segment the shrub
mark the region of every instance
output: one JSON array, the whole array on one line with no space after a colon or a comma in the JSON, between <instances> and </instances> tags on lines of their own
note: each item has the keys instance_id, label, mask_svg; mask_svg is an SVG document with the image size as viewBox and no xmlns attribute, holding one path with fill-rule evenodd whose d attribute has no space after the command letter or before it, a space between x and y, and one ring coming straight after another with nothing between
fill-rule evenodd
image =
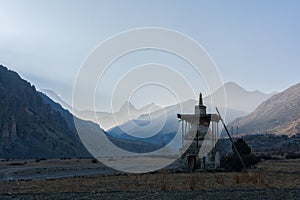
<instances>
[{"instance_id":1,"label":"shrub","mask_svg":"<svg viewBox=\"0 0 300 200\"><path fill-rule=\"evenodd\" d=\"M289 152L291 153L286 154L285 158L288 159L295 159L300 158L300 154Z\"/></svg>"},{"instance_id":2,"label":"shrub","mask_svg":"<svg viewBox=\"0 0 300 200\"><path fill-rule=\"evenodd\" d=\"M241 155L249 155L251 153L251 149L248 145L244 140L240 138L241 139L239 139L235 142L234 143L240 154ZM234 151L233 145L232 147L233 151Z\"/></svg>"},{"instance_id":3,"label":"shrub","mask_svg":"<svg viewBox=\"0 0 300 200\"><path fill-rule=\"evenodd\" d=\"M223 156L221 159L221 167L222 167L229 171L241 171L243 168L243 166L241 162L236 154L232 154L228 156ZM242 155L242 158L247 168L253 167L255 165L261 161L259 157L257 157L253 154L248 154L250 155Z\"/></svg>"},{"instance_id":4,"label":"shrub","mask_svg":"<svg viewBox=\"0 0 300 200\"><path fill-rule=\"evenodd\" d=\"M248 154L250 155L246 155L242 156L244 162L247 168L253 167L254 166L260 162L261 162L261 159L253 154Z\"/></svg>"},{"instance_id":5,"label":"shrub","mask_svg":"<svg viewBox=\"0 0 300 200\"><path fill-rule=\"evenodd\" d=\"M37 162L48 160L45 158L39 158L34 161Z\"/></svg>"}]
</instances>

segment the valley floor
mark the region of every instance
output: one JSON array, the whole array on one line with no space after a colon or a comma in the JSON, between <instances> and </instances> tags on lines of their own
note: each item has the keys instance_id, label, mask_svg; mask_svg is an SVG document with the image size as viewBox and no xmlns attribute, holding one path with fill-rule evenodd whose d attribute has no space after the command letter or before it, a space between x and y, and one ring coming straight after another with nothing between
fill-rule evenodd
<instances>
[{"instance_id":1,"label":"valley floor","mask_svg":"<svg viewBox=\"0 0 300 200\"><path fill-rule=\"evenodd\" d=\"M177 172L171 169L162 170L154 173L138 174L127 174L114 172L110 173L98 173L82 176L73 176L61 178L39 178L23 180L4 180L0 181L0 199L92 199L96 198L101 199L202 199L300 199L300 158L293 160L275 160L265 161L259 164L255 169L251 169L246 172L201 172L189 173ZM88 170L92 168L100 170L104 166L99 163L92 163L91 160L71 160L69 161L57 161L57 166L64 168L67 162L75 168L79 167L84 167ZM0 166L0 176L6 167L25 167L25 165L36 165L37 169L52 170L50 162L55 163L54 161L41 161L38 163L34 163L22 165L5 165L3 161ZM44 172L40 170L40 175Z\"/></svg>"}]
</instances>

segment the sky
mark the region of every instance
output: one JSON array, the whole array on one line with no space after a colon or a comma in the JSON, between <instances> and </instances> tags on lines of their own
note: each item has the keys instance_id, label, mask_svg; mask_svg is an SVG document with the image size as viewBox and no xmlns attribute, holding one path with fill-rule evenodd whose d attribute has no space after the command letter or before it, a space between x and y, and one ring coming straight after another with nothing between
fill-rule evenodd
<instances>
[{"instance_id":1,"label":"sky","mask_svg":"<svg viewBox=\"0 0 300 200\"><path fill-rule=\"evenodd\" d=\"M260 0L246 1L230 0L226 1L166 0L126 0L122 1L110 0L105 1L89 0L49 0L0 0L0 63L17 72L39 89L47 88L53 90L69 103L71 102L74 81L81 65L95 47L108 38L126 30L145 27L160 27L175 30L187 35L199 43L207 52L216 64L224 82L233 81L237 83L247 90L259 90L266 93L283 90L299 81L300 67L300 37L300 23L299 1ZM141 57L146 58L143 62L160 61L167 61L170 55L156 55L157 52L143 53ZM143 95L139 94L135 103L140 107L149 102L141 101ZM99 98L105 98L105 94L110 87L99 91ZM162 101L163 97L152 95L153 99L148 101ZM105 109L108 105L108 101L96 109ZM111 72L112 76L117 74L117 68Z\"/></svg>"}]
</instances>

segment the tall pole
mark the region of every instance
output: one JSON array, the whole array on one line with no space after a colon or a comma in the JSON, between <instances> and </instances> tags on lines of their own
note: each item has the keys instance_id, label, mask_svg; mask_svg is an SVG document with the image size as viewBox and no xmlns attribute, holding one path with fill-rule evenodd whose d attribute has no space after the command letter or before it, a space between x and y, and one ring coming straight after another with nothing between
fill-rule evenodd
<instances>
[{"instance_id":1,"label":"tall pole","mask_svg":"<svg viewBox=\"0 0 300 200\"><path fill-rule=\"evenodd\" d=\"M182 119L181 123L182 123L181 127L182 131L182 149L184 145L184 122Z\"/></svg>"},{"instance_id":2,"label":"tall pole","mask_svg":"<svg viewBox=\"0 0 300 200\"><path fill-rule=\"evenodd\" d=\"M234 148L235 152L239 159L242 165L243 165L244 171L246 171L246 166L237 148L236 147L232 138L223 120L217 107L216 106L216 110L224 127L225 131L226 131L229 138Z\"/></svg>"}]
</instances>

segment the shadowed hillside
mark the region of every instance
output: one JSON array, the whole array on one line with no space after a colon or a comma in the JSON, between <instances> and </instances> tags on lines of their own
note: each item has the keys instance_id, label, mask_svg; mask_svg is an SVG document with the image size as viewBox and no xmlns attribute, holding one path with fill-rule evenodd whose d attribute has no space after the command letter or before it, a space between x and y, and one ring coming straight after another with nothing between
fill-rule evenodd
<instances>
[{"instance_id":1,"label":"shadowed hillside","mask_svg":"<svg viewBox=\"0 0 300 200\"><path fill-rule=\"evenodd\" d=\"M273 96L269 99L260 104L253 112L246 116L238 119L229 124L229 126L239 127L239 133L243 134L256 133L263 133L286 134L290 136L300 132L300 83L291 87L284 91Z\"/></svg>"},{"instance_id":2,"label":"shadowed hillside","mask_svg":"<svg viewBox=\"0 0 300 200\"><path fill-rule=\"evenodd\" d=\"M16 73L0 65L0 148L0 157L13 158L34 158L43 157L47 158L52 157L70 157L89 156L89 154L81 143L74 127L62 116L60 112L52 108L52 106L47 102L41 96L31 84L24 80Z\"/></svg>"}]
</instances>

